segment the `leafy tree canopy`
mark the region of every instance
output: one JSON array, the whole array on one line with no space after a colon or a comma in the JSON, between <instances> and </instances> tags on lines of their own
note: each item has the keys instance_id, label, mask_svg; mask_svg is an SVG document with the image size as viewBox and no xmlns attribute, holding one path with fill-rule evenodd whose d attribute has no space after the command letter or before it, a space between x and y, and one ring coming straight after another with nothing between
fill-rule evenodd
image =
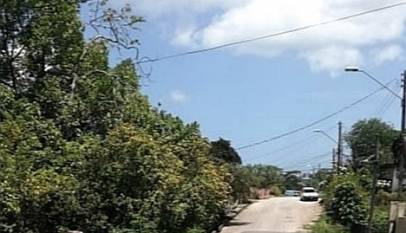
<instances>
[{"instance_id":1,"label":"leafy tree canopy","mask_svg":"<svg viewBox=\"0 0 406 233\"><path fill-rule=\"evenodd\" d=\"M393 162L393 157L391 149L394 142L399 135L399 132L393 128L393 126L386 123L376 118L365 120L361 120L354 124L351 129L345 137L345 139L351 149L353 162L355 167L360 166L360 161L374 154L376 149L377 142L379 141L381 150L381 155L382 161L387 162Z\"/></svg>"},{"instance_id":2,"label":"leafy tree canopy","mask_svg":"<svg viewBox=\"0 0 406 233\"><path fill-rule=\"evenodd\" d=\"M127 49L137 49L138 42L128 30L133 29L143 19L132 15L128 7L118 10L109 9L104 1L54 0L0 0L0 108L0 232L36 232L51 233L78 230L86 232L180 233L209 231L218 223L230 197L230 170L227 166L212 162L212 156L219 157L211 148L211 144L201 135L197 123L185 124L181 119L153 108L139 90L139 71L132 60L125 60L112 67L108 61L109 50L115 46ZM78 11L82 2L89 2L93 20L87 24L81 23ZM91 26L97 35L85 41L83 32Z\"/></svg>"},{"instance_id":3,"label":"leafy tree canopy","mask_svg":"<svg viewBox=\"0 0 406 233\"><path fill-rule=\"evenodd\" d=\"M220 161L236 164L241 164L241 159L239 155L231 145L229 141L228 141L221 138L219 140L211 142L211 153L214 159Z\"/></svg>"}]
</instances>

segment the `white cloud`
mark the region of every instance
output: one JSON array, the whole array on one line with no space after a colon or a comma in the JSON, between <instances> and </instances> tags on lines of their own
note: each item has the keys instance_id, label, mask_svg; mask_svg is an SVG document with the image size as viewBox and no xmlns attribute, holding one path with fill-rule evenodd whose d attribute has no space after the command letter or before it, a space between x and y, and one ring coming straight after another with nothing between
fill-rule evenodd
<instances>
[{"instance_id":1,"label":"white cloud","mask_svg":"<svg viewBox=\"0 0 406 233\"><path fill-rule=\"evenodd\" d=\"M173 45L185 47L186 46L191 48L195 48L199 47L199 45L196 41L198 37L196 33L193 33L193 26L191 25L185 25L185 26L178 29L175 33L174 37L171 42L172 42Z\"/></svg>"},{"instance_id":2,"label":"white cloud","mask_svg":"<svg viewBox=\"0 0 406 233\"><path fill-rule=\"evenodd\" d=\"M354 64L362 64L363 62L361 53L357 49L342 47L330 46L328 47L319 49L304 53L303 57L308 60L309 63L312 70L317 71L321 71L325 70L330 71L331 75L336 75L336 72L343 69L345 67L350 66Z\"/></svg>"},{"instance_id":3,"label":"white cloud","mask_svg":"<svg viewBox=\"0 0 406 233\"><path fill-rule=\"evenodd\" d=\"M116 0L116 4L128 3L132 4L143 14L149 17L156 18L164 17L166 16L177 17L180 15L187 15L191 14L194 15L206 12L213 9L228 9L235 6L243 4L245 2L250 2L247 0L120 0L118 1Z\"/></svg>"},{"instance_id":4,"label":"white cloud","mask_svg":"<svg viewBox=\"0 0 406 233\"><path fill-rule=\"evenodd\" d=\"M185 94L179 90L172 90L170 94L170 98L173 102L178 103L183 103L187 101L188 99L186 95L187 94Z\"/></svg>"},{"instance_id":5,"label":"white cloud","mask_svg":"<svg viewBox=\"0 0 406 233\"><path fill-rule=\"evenodd\" d=\"M383 64L383 63L392 61L397 60L402 58L403 48L398 45L389 45L385 47L378 50L373 51L373 53L375 57L375 63L379 65Z\"/></svg>"},{"instance_id":6,"label":"white cloud","mask_svg":"<svg viewBox=\"0 0 406 233\"><path fill-rule=\"evenodd\" d=\"M175 22L171 40L176 46L182 46L186 49L208 47L269 34L324 21L399 2L392 0L383 1L379 0L310 0L306 1L298 0L176 0L139 0L135 6L148 17L153 18L156 22L172 20ZM274 57L286 52L292 52L299 57L306 59L313 70L334 72L344 65L365 62L370 62L369 57L365 55L372 46L379 46L396 43L404 35L406 19L405 6L399 7L337 23L319 27L300 32L230 48L227 50L237 54L251 54L268 57ZM401 48L390 47L378 54L376 63L392 60L397 56Z\"/></svg>"}]
</instances>

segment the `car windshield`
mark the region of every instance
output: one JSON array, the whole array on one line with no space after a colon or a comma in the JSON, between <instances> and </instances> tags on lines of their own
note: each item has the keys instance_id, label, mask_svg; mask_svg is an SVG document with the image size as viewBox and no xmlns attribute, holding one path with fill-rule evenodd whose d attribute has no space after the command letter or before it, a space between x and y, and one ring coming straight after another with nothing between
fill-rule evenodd
<instances>
[{"instance_id":1,"label":"car windshield","mask_svg":"<svg viewBox=\"0 0 406 233\"><path fill-rule=\"evenodd\" d=\"M303 191L303 192L307 193L311 193L316 191L311 189L307 189Z\"/></svg>"}]
</instances>

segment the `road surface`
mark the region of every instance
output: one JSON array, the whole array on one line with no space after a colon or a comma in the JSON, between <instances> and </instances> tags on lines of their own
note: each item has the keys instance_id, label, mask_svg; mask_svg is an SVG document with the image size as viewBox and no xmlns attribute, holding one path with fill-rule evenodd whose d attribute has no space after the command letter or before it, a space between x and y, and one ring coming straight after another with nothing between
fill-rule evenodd
<instances>
[{"instance_id":1,"label":"road surface","mask_svg":"<svg viewBox=\"0 0 406 233\"><path fill-rule=\"evenodd\" d=\"M272 198L265 200L259 200L249 206L238 215L237 215L235 219L230 222L229 226L225 226L220 233L298 233L305 232L302 227L310 223L317 218L321 211L320 203L314 202L302 202L296 197L281 197L279 198Z\"/></svg>"}]
</instances>

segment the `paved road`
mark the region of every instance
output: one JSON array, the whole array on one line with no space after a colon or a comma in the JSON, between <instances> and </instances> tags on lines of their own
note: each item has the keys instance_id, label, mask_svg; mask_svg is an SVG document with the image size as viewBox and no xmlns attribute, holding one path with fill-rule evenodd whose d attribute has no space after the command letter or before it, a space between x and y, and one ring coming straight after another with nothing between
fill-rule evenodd
<instances>
[{"instance_id":1,"label":"paved road","mask_svg":"<svg viewBox=\"0 0 406 233\"><path fill-rule=\"evenodd\" d=\"M317 218L321 211L320 205L316 202L301 202L297 197L281 197L279 198L272 198L265 200L260 200L255 202L237 216L234 220L230 222L229 226L224 227L221 233L298 233L303 232L303 226L310 223Z\"/></svg>"}]
</instances>

